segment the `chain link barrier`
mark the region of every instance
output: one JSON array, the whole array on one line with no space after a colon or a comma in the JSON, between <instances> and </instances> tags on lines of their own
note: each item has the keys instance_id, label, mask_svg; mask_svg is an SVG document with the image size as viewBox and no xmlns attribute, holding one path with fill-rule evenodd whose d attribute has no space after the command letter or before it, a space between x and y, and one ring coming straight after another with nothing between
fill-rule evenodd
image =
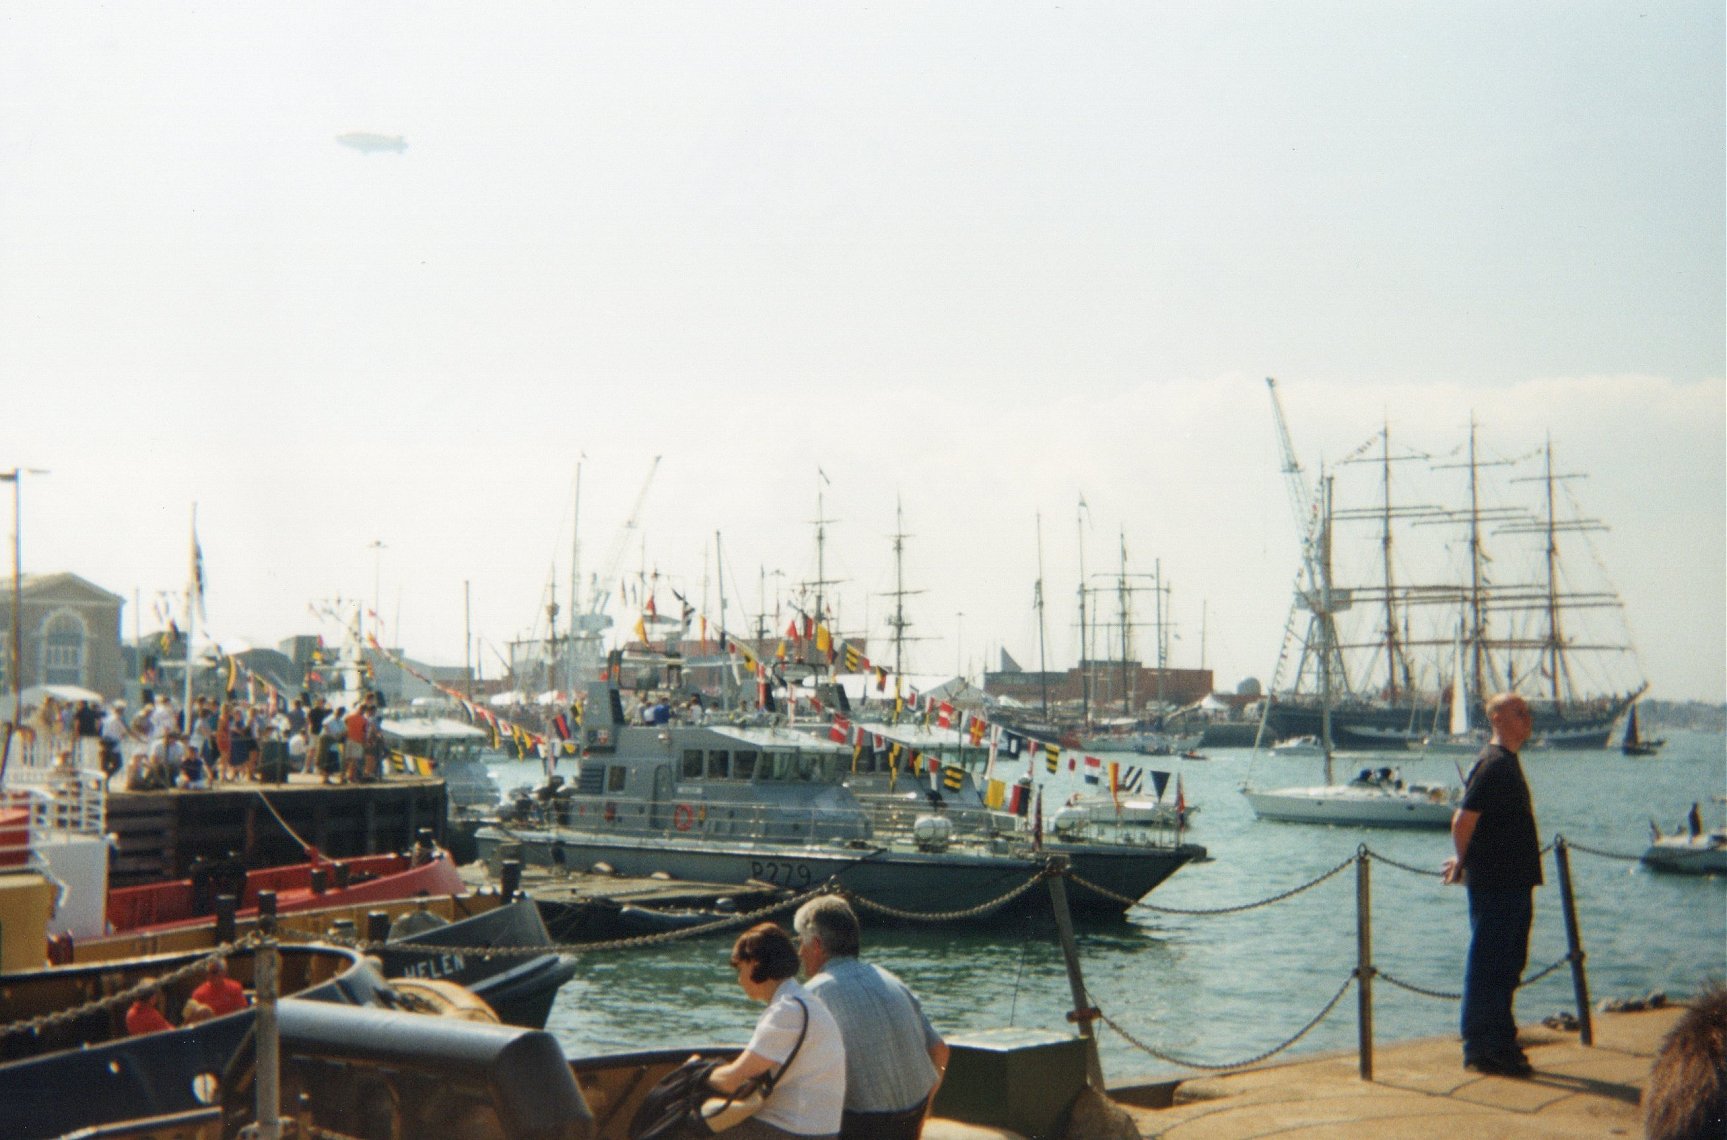
<instances>
[{"instance_id":1,"label":"chain link barrier","mask_svg":"<svg viewBox=\"0 0 1727 1140\"><path fill-rule=\"evenodd\" d=\"M1384 855L1368 847L1362 846L1361 853L1376 861L1406 872L1432 878L1442 878L1442 871L1404 863Z\"/></svg>"},{"instance_id":2,"label":"chain link barrier","mask_svg":"<svg viewBox=\"0 0 1727 1140\"><path fill-rule=\"evenodd\" d=\"M1341 873L1355 862L1357 856L1351 856L1334 867L1309 881L1264 899L1248 903L1216 908L1175 908L1129 898L1071 873L1068 877L1077 884L1129 907L1154 911L1159 913L1190 916L1211 916L1238 913L1269 906L1300 894L1321 884Z\"/></svg>"},{"instance_id":3,"label":"chain link barrier","mask_svg":"<svg viewBox=\"0 0 1727 1140\"><path fill-rule=\"evenodd\" d=\"M1629 854L1598 849L1567 839L1565 843L1568 850L1581 852L1595 856L1623 862L1634 863L1641 862L1642 854Z\"/></svg>"},{"instance_id":4,"label":"chain link barrier","mask_svg":"<svg viewBox=\"0 0 1727 1140\"><path fill-rule=\"evenodd\" d=\"M1167 1063L1190 1069L1219 1072L1245 1068L1262 1062L1294 1046L1331 1014L1356 980L1353 971L1339 989L1320 1011L1292 1036L1271 1048L1251 1057L1238 1061L1226 1063L1205 1062L1182 1058L1159 1050L1140 1040L1106 1014L1099 1012L1100 1019L1132 1045L1149 1055Z\"/></svg>"},{"instance_id":5,"label":"chain link barrier","mask_svg":"<svg viewBox=\"0 0 1727 1140\"><path fill-rule=\"evenodd\" d=\"M254 948L262 942L262 937L255 934L235 942L223 944L172 972L142 980L112 994L75 1006L0 1026L0 1037L26 1033L37 1034L63 1024L69 1024L85 1017L127 1007L147 994L205 974L209 961L223 960L244 949Z\"/></svg>"},{"instance_id":6,"label":"chain link barrier","mask_svg":"<svg viewBox=\"0 0 1727 1140\"><path fill-rule=\"evenodd\" d=\"M551 943L520 947L458 946L440 943L388 942L366 940L343 934L290 933L282 936L305 943L321 942L338 944L369 953L387 948L393 952L405 953L533 957L551 953L574 955L668 944L754 924L780 913L788 912L821 895L838 894L862 909L904 921L942 923L984 917L1011 903L1056 873L1046 865L1004 894L967 909L947 911L916 911L893 907L858 894L834 879L799 895L752 910L677 929L602 941L575 943Z\"/></svg>"},{"instance_id":7,"label":"chain link barrier","mask_svg":"<svg viewBox=\"0 0 1727 1140\"><path fill-rule=\"evenodd\" d=\"M838 892L864 909L898 919L909 921L945 922L987 916L1018 898L1048 878L1058 873L1046 865L1025 882L996 898L966 909L942 912L915 912L892 907L867 899L841 887Z\"/></svg>"}]
</instances>

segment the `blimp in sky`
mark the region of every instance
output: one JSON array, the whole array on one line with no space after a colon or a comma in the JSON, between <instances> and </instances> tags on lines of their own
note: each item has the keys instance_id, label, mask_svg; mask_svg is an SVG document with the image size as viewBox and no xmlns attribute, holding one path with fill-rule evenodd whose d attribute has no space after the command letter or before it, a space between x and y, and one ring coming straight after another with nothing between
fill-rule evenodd
<instances>
[{"instance_id":1,"label":"blimp in sky","mask_svg":"<svg viewBox=\"0 0 1727 1140\"><path fill-rule=\"evenodd\" d=\"M404 136L391 136L369 132L351 132L336 136L336 142L365 154L385 152L402 153L407 147Z\"/></svg>"}]
</instances>

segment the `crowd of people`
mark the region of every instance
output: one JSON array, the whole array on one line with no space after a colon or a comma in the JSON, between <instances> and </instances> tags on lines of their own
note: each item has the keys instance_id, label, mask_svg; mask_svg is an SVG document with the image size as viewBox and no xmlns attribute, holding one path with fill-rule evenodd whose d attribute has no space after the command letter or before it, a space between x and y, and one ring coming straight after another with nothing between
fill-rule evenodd
<instances>
[{"instance_id":1,"label":"crowd of people","mask_svg":"<svg viewBox=\"0 0 1727 1140\"><path fill-rule=\"evenodd\" d=\"M123 699L103 707L98 700L59 701L50 696L25 718L19 732L53 754L74 753L87 741L95 748L108 784L123 773L123 787L134 791L209 787L216 784L285 779L288 771L321 777L323 783L364 783L380 778L386 753L377 701L367 697L354 707L334 706L324 697L296 698L286 704L193 698L191 716L187 718L169 697L159 694L133 713Z\"/></svg>"}]
</instances>

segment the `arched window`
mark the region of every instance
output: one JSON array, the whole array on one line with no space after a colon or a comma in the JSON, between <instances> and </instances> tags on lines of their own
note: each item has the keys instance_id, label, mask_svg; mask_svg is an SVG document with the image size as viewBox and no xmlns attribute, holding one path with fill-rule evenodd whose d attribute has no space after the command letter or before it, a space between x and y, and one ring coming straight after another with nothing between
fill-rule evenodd
<instances>
[{"instance_id":1,"label":"arched window","mask_svg":"<svg viewBox=\"0 0 1727 1140\"><path fill-rule=\"evenodd\" d=\"M49 617L43 628L41 677L43 683L81 685L85 684L86 650L87 633L83 621L74 614L62 612Z\"/></svg>"}]
</instances>

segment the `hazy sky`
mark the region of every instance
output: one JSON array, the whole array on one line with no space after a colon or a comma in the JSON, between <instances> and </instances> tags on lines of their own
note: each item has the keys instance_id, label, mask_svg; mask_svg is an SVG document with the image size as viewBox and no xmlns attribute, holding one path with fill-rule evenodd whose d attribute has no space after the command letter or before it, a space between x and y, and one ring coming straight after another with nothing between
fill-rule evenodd
<instances>
[{"instance_id":1,"label":"hazy sky","mask_svg":"<svg viewBox=\"0 0 1727 1140\"><path fill-rule=\"evenodd\" d=\"M732 617L815 573L813 530L820 468L843 628L883 636L896 496L904 503L914 661L928 672L1007 650L1035 666L1036 524L1041 511L1051 665L1073 661L1078 498L1088 501L1087 572L1112 571L1123 531L1133 574L1162 565L1177 633L1171 664L1212 666L1224 687L1274 669L1298 552L1263 377L1277 376L1297 448L1312 472L1389 424L1394 441L1439 456L1459 446L1475 416L1484 454L1526 457L1550 435L1571 494L1610 527L1581 558L1619 588L1654 696L1724 700L1727 520L1723 6L1699 3L1205 3L1186 4L5 4L0 16L0 465L49 469L23 485L25 571L72 570L141 604L148 630L158 593L184 587L190 514L196 502L215 633L265 644L313 628L310 603L378 594L389 638L424 660L461 663L466 581L475 634L495 646L535 629L551 581L566 603L577 460L583 572L653 570L717 611L713 543L721 534ZM403 153L362 154L334 140L356 130L406 138ZM621 531L655 455L664 456L631 534Z\"/></svg>"}]
</instances>

